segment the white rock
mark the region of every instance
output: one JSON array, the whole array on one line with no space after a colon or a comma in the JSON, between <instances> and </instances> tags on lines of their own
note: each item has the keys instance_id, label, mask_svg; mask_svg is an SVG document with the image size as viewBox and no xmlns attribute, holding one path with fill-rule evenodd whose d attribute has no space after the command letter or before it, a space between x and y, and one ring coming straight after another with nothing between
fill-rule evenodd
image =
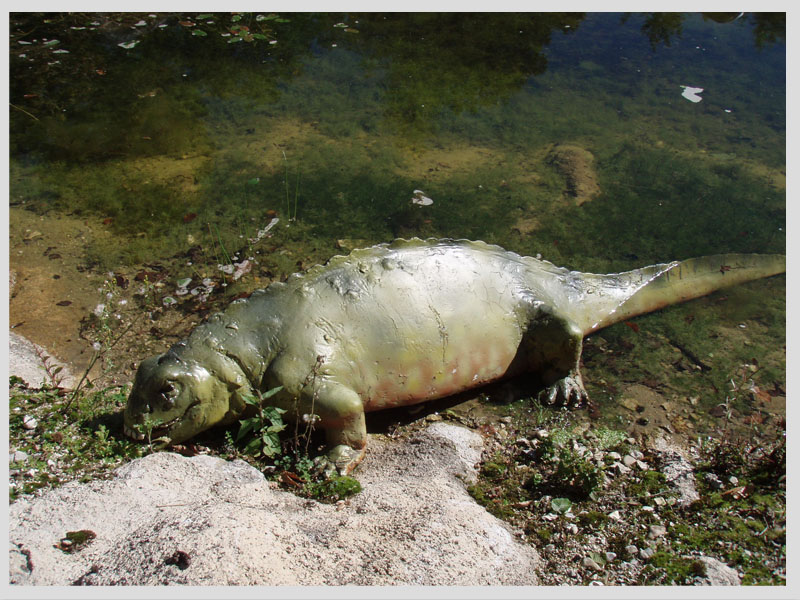
<instances>
[{"instance_id":1,"label":"white rock","mask_svg":"<svg viewBox=\"0 0 800 600\"><path fill-rule=\"evenodd\" d=\"M9 458L9 463L19 462L23 462L27 461L29 457L28 454L21 450L17 450L12 453L10 453Z\"/></svg>"},{"instance_id":2,"label":"white rock","mask_svg":"<svg viewBox=\"0 0 800 600\"><path fill-rule=\"evenodd\" d=\"M714 558L702 556L697 559L705 567L705 577L701 581L701 585L724 586L736 586L741 585L739 573L734 569Z\"/></svg>"},{"instance_id":3,"label":"white rock","mask_svg":"<svg viewBox=\"0 0 800 600\"><path fill-rule=\"evenodd\" d=\"M652 557L655 553L655 549L651 547L646 547L648 548L643 548L639 550L639 555L642 559L647 560Z\"/></svg>"},{"instance_id":4,"label":"white rock","mask_svg":"<svg viewBox=\"0 0 800 600\"><path fill-rule=\"evenodd\" d=\"M22 421L23 427L27 430L31 430L35 429L38 424L36 418L30 415L24 415Z\"/></svg>"},{"instance_id":5,"label":"white rock","mask_svg":"<svg viewBox=\"0 0 800 600\"><path fill-rule=\"evenodd\" d=\"M666 527L659 525L650 525L648 532L648 538L652 539L656 539L661 537L666 534Z\"/></svg>"},{"instance_id":6,"label":"white rock","mask_svg":"<svg viewBox=\"0 0 800 600\"><path fill-rule=\"evenodd\" d=\"M99 585L415 585L536 585L540 560L534 548L517 540L509 526L492 516L468 495L465 481L475 477L475 465L484 446L479 434L439 421L404 443L373 436L365 460L355 473L364 491L337 505L323 504L272 488L259 471L240 460L230 462L211 456L186 457L161 451L121 466L112 479L63 486L36 497L23 497L9 506L10 584L65 586L77 582ZM83 549L68 556L52 547L67 531L90 529L98 536ZM178 550L188 553L192 564L185 570L164 561Z\"/></svg>"}]
</instances>

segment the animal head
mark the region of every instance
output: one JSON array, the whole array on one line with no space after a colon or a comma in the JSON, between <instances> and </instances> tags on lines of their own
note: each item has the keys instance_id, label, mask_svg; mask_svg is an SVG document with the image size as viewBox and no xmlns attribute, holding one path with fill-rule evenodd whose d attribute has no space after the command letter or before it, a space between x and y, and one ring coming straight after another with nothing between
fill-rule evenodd
<instances>
[{"instance_id":1,"label":"animal head","mask_svg":"<svg viewBox=\"0 0 800 600\"><path fill-rule=\"evenodd\" d=\"M245 405L239 394L239 389L247 382L241 374L233 373L223 365L216 369L193 360L181 358L172 352L146 359L140 364L124 414L124 433L137 440L145 439L147 430L152 440L163 436L170 439L170 443L180 443L213 426L232 422L243 410Z\"/></svg>"}]
</instances>

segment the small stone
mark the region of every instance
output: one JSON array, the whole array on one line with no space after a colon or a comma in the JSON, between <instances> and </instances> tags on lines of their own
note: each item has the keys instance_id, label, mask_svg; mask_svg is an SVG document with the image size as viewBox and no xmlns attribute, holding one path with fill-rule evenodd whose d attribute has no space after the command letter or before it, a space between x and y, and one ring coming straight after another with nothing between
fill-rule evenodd
<instances>
[{"instance_id":1,"label":"small stone","mask_svg":"<svg viewBox=\"0 0 800 600\"><path fill-rule=\"evenodd\" d=\"M636 545L632 544L625 546L625 550L629 555L634 556L638 554L639 550L639 549Z\"/></svg>"},{"instance_id":2,"label":"small stone","mask_svg":"<svg viewBox=\"0 0 800 600\"><path fill-rule=\"evenodd\" d=\"M649 525L648 539L656 539L665 535L666 533L666 527L659 525Z\"/></svg>"},{"instance_id":3,"label":"small stone","mask_svg":"<svg viewBox=\"0 0 800 600\"><path fill-rule=\"evenodd\" d=\"M28 430L32 430L35 429L38 423L34 416L28 415L23 416L23 427Z\"/></svg>"},{"instance_id":4,"label":"small stone","mask_svg":"<svg viewBox=\"0 0 800 600\"><path fill-rule=\"evenodd\" d=\"M607 515L611 520L619 521L622 519L621 514L619 510L615 510Z\"/></svg>"},{"instance_id":5,"label":"small stone","mask_svg":"<svg viewBox=\"0 0 800 600\"><path fill-rule=\"evenodd\" d=\"M29 457L28 454L21 450L17 450L9 455L9 462L12 463L19 462L23 462L27 461Z\"/></svg>"},{"instance_id":6,"label":"small stone","mask_svg":"<svg viewBox=\"0 0 800 600\"><path fill-rule=\"evenodd\" d=\"M622 459L623 464L627 467L632 468L635 463L636 463L636 459L633 456L629 455L624 456Z\"/></svg>"},{"instance_id":7,"label":"small stone","mask_svg":"<svg viewBox=\"0 0 800 600\"><path fill-rule=\"evenodd\" d=\"M590 557L584 557L582 562L583 566L592 569L596 571L602 571L602 566L600 565Z\"/></svg>"},{"instance_id":8,"label":"small stone","mask_svg":"<svg viewBox=\"0 0 800 600\"><path fill-rule=\"evenodd\" d=\"M609 551L605 552L605 557L607 562L612 562L617 559L617 554L614 552Z\"/></svg>"},{"instance_id":9,"label":"small stone","mask_svg":"<svg viewBox=\"0 0 800 600\"><path fill-rule=\"evenodd\" d=\"M642 559L647 560L651 558L655 553L655 549L651 547L647 547L649 548L643 548L639 550L639 555Z\"/></svg>"},{"instance_id":10,"label":"small stone","mask_svg":"<svg viewBox=\"0 0 800 600\"><path fill-rule=\"evenodd\" d=\"M612 451L607 454L607 456L616 461L622 460L622 456L617 452L616 451Z\"/></svg>"},{"instance_id":11,"label":"small stone","mask_svg":"<svg viewBox=\"0 0 800 600\"><path fill-rule=\"evenodd\" d=\"M612 466L613 471L621 475L626 475L624 474L630 473L631 469L620 462L615 462Z\"/></svg>"},{"instance_id":12,"label":"small stone","mask_svg":"<svg viewBox=\"0 0 800 600\"><path fill-rule=\"evenodd\" d=\"M710 472L705 474L704 478L711 488L718 490L723 487L723 483L716 474Z\"/></svg>"},{"instance_id":13,"label":"small stone","mask_svg":"<svg viewBox=\"0 0 800 600\"><path fill-rule=\"evenodd\" d=\"M640 470L645 471L649 470L649 468L650 468L648 464L640 460L637 460L636 463L637 466Z\"/></svg>"},{"instance_id":14,"label":"small stone","mask_svg":"<svg viewBox=\"0 0 800 600\"><path fill-rule=\"evenodd\" d=\"M735 476L730 476L728 480L730 484L735 486L739 484L739 481L737 477Z\"/></svg>"},{"instance_id":15,"label":"small stone","mask_svg":"<svg viewBox=\"0 0 800 600\"><path fill-rule=\"evenodd\" d=\"M538 439L543 440L547 439L549 437L549 433L546 429L542 429L537 431L535 435Z\"/></svg>"},{"instance_id":16,"label":"small stone","mask_svg":"<svg viewBox=\"0 0 800 600\"><path fill-rule=\"evenodd\" d=\"M662 497L656 497L655 496L654 501L657 506L663 506L666 504L666 500Z\"/></svg>"},{"instance_id":17,"label":"small stone","mask_svg":"<svg viewBox=\"0 0 800 600\"><path fill-rule=\"evenodd\" d=\"M500 418L500 422L507 424L511 424L513 422L513 418L510 416L505 416Z\"/></svg>"},{"instance_id":18,"label":"small stone","mask_svg":"<svg viewBox=\"0 0 800 600\"><path fill-rule=\"evenodd\" d=\"M568 524L565 528L567 532L572 534L574 535L578 533L578 527L576 524L572 523Z\"/></svg>"},{"instance_id":19,"label":"small stone","mask_svg":"<svg viewBox=\"0 0 800 600\"><path fill-rule=\"evenodd\" d=\"M443 420L442 416L437 413L433 413L428 415L427 415L425 419L428 422L436 422L441 421Z\"/></svg>"}]
</instances>

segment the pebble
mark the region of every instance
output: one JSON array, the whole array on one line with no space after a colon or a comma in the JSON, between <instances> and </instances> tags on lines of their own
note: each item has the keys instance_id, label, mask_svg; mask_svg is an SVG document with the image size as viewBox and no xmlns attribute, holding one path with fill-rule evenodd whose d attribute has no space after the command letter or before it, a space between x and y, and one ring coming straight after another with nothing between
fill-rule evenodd
<instances>
[{"instance_id":1,"label":"pebble","mask_svg":"<svg viewBox=\"0 0 800 600\"><path fill-rule=\"evenodd\" d=\"M597 571L602 571L602 566L600 565L590 557L584 557L582 563L584 567L590 568Z\"/></svg>"},{"instance_id":2,"label":"pebble","mask_svg":"<svg viewBox=\"0 0 800 600\"><path fill-rule=\"evenodd\" d=\"M609 518L616 521L620 521L622 517L621 518L621 514L619 510L616 510L608 514Z\"/></svg>"},{"instance_id":3,"label":"pebble","mask_svg":"<svg viewBox=\"0 0 800 600\"><path fill-rule=\"evenodd\" d=\"M607 456L616 461L622 460L622 456L617 452L616 451L612 451L607 454ZM628 466L630 465L625 465Z\"/></svg>"},{"instance_id":4,"label":"pebble","mask_svg":"<svg viewBox=\"0 0 800 600\"><path fill-rule=\"evenodd\" d=\"M649 465L641 460L637 459L636 464L639 469L643 471L646 471L650 469Z\"/></svg>"},{"instance_id":5,"label":"pebble","mask_svg":"<svg viewBox=\"0 0 800 600\"><path fill-rule=\"evenodd\" d=\"M650 525L649 527L648 538L652 539L656 539L665 535L666 533L666 527L659 525Z\"/></svg>"},{"instance_id":6,"label":"pebble","mask_svg":"<svg viewBox=\"0 0 800 600\"><path fill-rule=\"evenodd\" d=\"M654 501L657 506L662 506L666 504L666 500L662 497L656 497L655 496Z\"/></svg>"},{"instance_id":7,"label":"pebble","mask_svg":"<svg viewBox=\"0 0 800 600\"><path fill-rule=\"evenodd\" d=\"M627 467L631 469L636 462L636 459L632 456L631 455L627 455L622 458L622 463Z\"/></svg>"},{"instance_id":8,"label":"pebble","mask_svg":"<svg viewBox=\"0 0 800 600\"><path fill-rule=\"evenodd\" d=\"M705 474L705 479L708 484L714 489L720 489L723 487L723 483L716 474L710 472Z\"/></svg>"},{"instance_id":9,"label":"pebble","mask_svg":"<svg viewBox=\"0 0 800 600\"><path fill-rule=\"evenodd\" d=\"M633 544L632 544L625 546L625 551L630 555L634 556L638 554L639 550L637 546Z\"/></svg>"},{"instance_id":10,"label":"pebble","mask_svg":"<svg viewBox=\"0 0 800 600\"><path fill-rule=\"evenodd\" d=\"M652 557L655 553L655 549L651 547L646 547L648 548L643 548L639 550L639 555L642 559L647 560Z\"/></svg>"},{"instance_id":11,"label":"pebble","mask_svg":"<svg viewBox=\"0 0 800 600\"><path fill-rule=\"evenodd\" d=\"M612 562L617 558L617 554L614 552L609 551L605 552L605 557L607 562Z\"/></svg>"},{"instance_id":12,"label":"pebble","mask_svg":"<svg viewBox=\"0 0 800 600\"><path fill-rule=\"evenodd\" d=\"M578 527L576 524L573 523L569 524L564 528L570 533L574 535L578 533Z\"/></svg>"},{"instance_id":13,"label":"pebble","mask_svg":"<svg viewBox=\"0 0 800 600\"><path fill-rule=\"evenodd\" d=\"M537 431L535 435L538 439L543 440L547 439L549 437L549 433L546 429L542 429Z\"/></svg>"},{"instance_id":14,"label":"pebble","mask_svg":"<svg viewBox=\"0 0 800 600\"><path fill-rule=\"evenodd\" d=\"M612 466L613 471L621 475L624 475L630 472L631 470L630 468L619 462L615 462Z\"/></svg>"},{"instance_id":15,"label":"pebble","mask_svg":"<svg viewBox=\"0 0 800 600\"><path fill-rule=\"evenodd\" d=\"M28 430L32 430L36 428L38 421L33 416L29 415L24 415L22 424L24 428Z\"/></svg>"},{"instance_id":16,"label":"pebble","mask_svg":"<svg viewBox=\"0 0 800 600\"><path fill-rule=\"evenodd\" d=\"M19 462L23 462L27 461L29 457L28 454L21 450L17 450L12 453L10 453L9 458L9 463Z\"/></svg>"},{"instance_id":17,"label":"pebble","mask_svg":"<svg viewBox=\"0 0 800 600\"><path fill-rule=\"evenodd\" d=\"M739 484L739 481L737 477L735 476L730 476L728 480L730 484L735 486Z\"/></svg>"}]
</instances>

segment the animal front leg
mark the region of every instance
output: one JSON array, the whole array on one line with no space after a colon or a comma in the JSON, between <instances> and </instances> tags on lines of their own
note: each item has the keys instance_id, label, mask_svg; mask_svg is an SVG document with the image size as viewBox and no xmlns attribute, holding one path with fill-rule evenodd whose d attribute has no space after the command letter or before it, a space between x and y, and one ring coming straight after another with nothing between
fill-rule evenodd
<instances>
[{"instance_id":1,"label":"animal front leg","mask_svg":"<svg viewBox=\"0 0 800 600\"><path fill-rule=\"evenodd\" d=\"M323 384L317 391L317 396L314 403L314 412L321 418L320 425L325 429L328 449L326 455L315 458L315 471L324 473L329 478L335 471L342 475L348 475L360 463L366 453L367 435L362 399L352 390L341 385Z\"/></svg>"}]
</instances>

